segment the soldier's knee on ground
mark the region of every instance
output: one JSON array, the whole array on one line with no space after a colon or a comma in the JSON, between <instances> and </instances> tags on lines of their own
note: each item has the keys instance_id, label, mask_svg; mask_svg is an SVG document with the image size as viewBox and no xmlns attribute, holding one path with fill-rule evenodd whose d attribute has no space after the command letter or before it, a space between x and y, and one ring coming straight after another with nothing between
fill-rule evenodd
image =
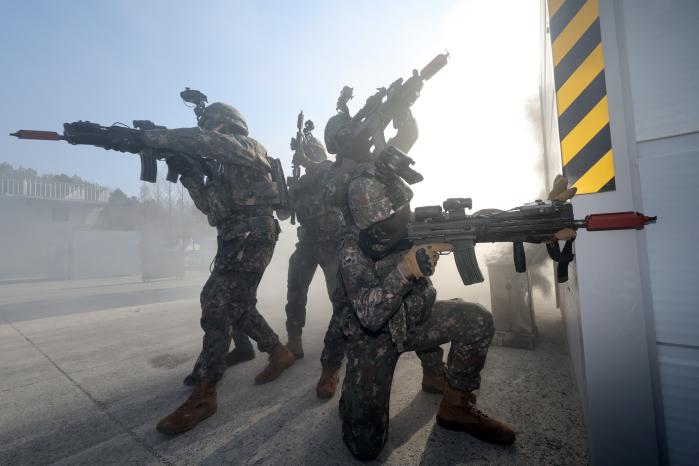
<instances>
[{"instance_id":1,"label":"soldier's knee on ground","mask_svg":"<svg viewBox=\"0 0 699 466\"><path fill-rule=\"evenodd\" d=\"M379 456L387 440L386 430L374 424L355 424L350 426L343 422L343 439L350 452L358 459L362 461L369 461L374 459Z\"/></svg>"},{"instance_id":2,"label":"soldier's knee on ground","mask_svg":"<svg viewBox=\"0 0 699 466\"><path fill-rule=\"evenodd\" d=\"M371 406L367 404L349 403L342 397L340 403L340 411L342 422L343 440L352 454L361 461L368 461L377 457L382 450L387 440L388 424L388 411L382 406Z\"/></svg>"}]
</instances>

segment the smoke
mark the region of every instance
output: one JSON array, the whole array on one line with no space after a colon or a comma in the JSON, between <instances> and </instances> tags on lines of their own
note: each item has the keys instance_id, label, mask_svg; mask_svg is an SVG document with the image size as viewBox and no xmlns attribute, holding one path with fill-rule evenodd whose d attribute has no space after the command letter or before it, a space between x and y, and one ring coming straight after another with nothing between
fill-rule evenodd
<instances>
[{"instance_id":1,"label":"smoke","mask_svg":"<svg viewBox=\"0 0 699 466\"><path fill-rule=\"evenodd\" d=\"M553 286L550 270L546 265L548 261L548 254L543 244L525 244L524 247L531 284L533 288L538 290L546 297L550 296ZM540 101L537 96L530 96L525 102L525 115L535 140L538 153L542 155L543 147ZM514 267L512 244L496 244L486 256L486 264L501 264L510 263ZM535 168L535 175L540 182L541 188L537 195L537 199L545 199L547 195L547 189L543 182L545 175L543 156L536 159Z\"/></svg>"}]
</instances>

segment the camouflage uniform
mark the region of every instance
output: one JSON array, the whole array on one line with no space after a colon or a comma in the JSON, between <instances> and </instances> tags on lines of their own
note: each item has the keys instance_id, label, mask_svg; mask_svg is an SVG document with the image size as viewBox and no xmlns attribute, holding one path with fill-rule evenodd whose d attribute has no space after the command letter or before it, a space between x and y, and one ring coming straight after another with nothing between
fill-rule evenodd
<instances>
[{"instance_id":1,"label":"camouflage uniform","mask_svg":"<svg viewBox=\"0 0 699 466\"><path fill-rule=\"evenodd\" d=\"M278 200L278 185L272 181L270 164L265 148L255 140L242 134L227 134L196 128L145 131L143 136L145 144L151 147L207 158L209 171L206 176L192 172L183 175L181 181L189 191L197 208L206 214L210 224L218 229L218 249L212 272L201 293L200 300L202 309L201 326L204 331L203 348L195 369L199 382L214 383L221 378L226 367L226 355L232 338L231 327L238 329L256 341L261 352L270 352L280 340L256 309L256 291L265 269L271 259L280 229L278 223L273 217L273 209Z\"/></svg>"},{"instance_id":2,"label":"camouflage uniform","mask_svg":"<svg viewBox=\"0 0 699 466\"><path fill-rule=\"evenodd\" d=\"M487 351L494 332L492 316L480 305L459 300L436 301L436 292L428 278L407 278L396 268L403 252L390 252L378 258L361 236L398 211L409 211L410 189L399 179L383 180L369 167L359 165L348 188L348 201L356 226L347 229L339 248L340 283L336 305L342 308L341 328L348 337L347 345L348 361L340 403L344 440L353 454L360 459L372 459L378 455L387 439L390 389L396 362L402 352L427 350L429 354L438 351L441 366L441 344L451 343L446 372L448 384L458 390L471 391L479 388L479 374L485 362ZM383 190L376 195L377 185Z\"/></svg>"},{"instance_id":3,"label":"camouflage uniform","mask_svg":"<svg viewBox=\"0 0 699 466\"><path fill-rule=\"evenodd\" d=\"M307 296L309 287L316 270L319 264L324 274L328 295L332 303L337 277L337 248L340 235L345 223L342 211L327 202L325 188L334 175L334 162L327 161L306 164L306 172L290 190L290 194L300 225L297 230L298 241L289 261L287 302L286 309L287 319L286 326L289 333L300 333L305 325ZM326 337L321 361L324 367L339 368L344 356L344 336L337 332Z\"/></svg>"},{"instance_id":4,"label":"camouflage uniform","mask_svg":"<svg viewBox=\"0 0 699 466\"><path fill-rule=\"evenodd\" d=\"M387 440L390 389L394 370L400 353L407 351L432 350L442 344L451 342L446 373L450 386L469 392L478 389L480 381L479 374L485 362L488 347L494 332L492 316L480 305L459 300L435 301L436 293L429 279L407 280L394 268L400 255L396 254L375 262L360 249L357 232L349 232L340 246L340 270L345 296L343 328L348 337L348 361L340 403L340 411L343 422L343 438L354 455L360 458L375 458Z\"/></svg>"}]
</instances>

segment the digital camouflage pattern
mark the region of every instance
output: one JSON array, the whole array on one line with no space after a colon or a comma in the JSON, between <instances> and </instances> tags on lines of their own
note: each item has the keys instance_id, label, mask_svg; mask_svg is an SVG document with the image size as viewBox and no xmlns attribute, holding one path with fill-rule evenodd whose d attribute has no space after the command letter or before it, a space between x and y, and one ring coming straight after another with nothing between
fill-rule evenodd
<instances>
[{"instance_id":1,"label":"digital camouflage pattern","mask_svg":"<svg viewBox=\"0 0 699 466\"><path fill-rule=\"evenodd\" d=\"M348 338L347 343L348 362L340 402L340 410L343 423L343 438L354 455L361 459L372 459L379 454L387 438L390 390L395 365L401 352L427 350L434 351L442 344L451 342L447 363L446 375L450 385L458 390L469 391L477 389L480 383L480 371L484 365L488 348L494 332L492 316L480 305L459 300L435 301L436 293L429 280L406 278L396 268L398 254L394 254L378 262L372 260L360 249L357 229L351 229L345 234L339 249L341 287L345 294L344 318L341 325Z\"/></svg>"},{"instance_id":2,"label":"digital camouflage pattern","mask_svg":"<svg viewBox=\"0 0 699 466\"><path fill-rule=\"evenodd\" d=\"M200 382L216 382L221 378L226 367L225 359L231 342L233 328L248 335L257 342L260 351L269 352L280 340L256 309L256 292L264 271L271 259L279 232L278 222L272 217L274 206L278 201L278 186L272 181L270 164L265 148L256 140L240 134L227 134L195 128L144 130L144 141L149 147L204 158L209 169L207 175L184 170L181 179L199 210L206 214L209 223L218 230L218 248L212 272L201 293L200 300L202 309L201 326L205 333L202 351L195 367L194 374Z\"/></svg>"},{"instance_id":3,"label":"digital camouflage pattern","mask_svg":"<svg viewBox=\"0 0 699 466\"><path fill-rule=\"evenodd\" d=\"M286 326L289 333L300 333L305 325L307 296L309 287L316 270L319 265L324 274L328 295L332 303L337 275L337 250L340 234L346 223L342 211L327 201L326 187L329 181L334 175L334 162L326 161L305 164L306 172L290 189L290 195L300 225L297 230L298 241L289 261L287 302L286 309L287 319ZM324 339L325 345L321 361L324 367L339 367L344 357L344 338L341 333L332 332Z\"/></svg>"}]
</instances>

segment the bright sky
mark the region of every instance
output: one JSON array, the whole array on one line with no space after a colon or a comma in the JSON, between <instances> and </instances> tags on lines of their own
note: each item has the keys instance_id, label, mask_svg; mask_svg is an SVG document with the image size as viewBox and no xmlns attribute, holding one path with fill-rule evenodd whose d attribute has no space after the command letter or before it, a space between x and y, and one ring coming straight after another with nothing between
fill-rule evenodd
<instances>
[{"instance_id":1,"label":"bright sky","mask_svg":"<svg viewBox=\"0 0 699 466\"><path fill-rule=\"evenodd\" d=\"M204 91L211 101L224 100L238 107L248 120L252 136L260 140L274 156L289 164L288 140L293 136L296 113L301 109L315 122L320 136L326 120L332 115L339 90L347 83L356 89L350 109L357 110L372 90L425 65L436 54L449 49L452 62L427 84L414 109L422 134L412 154L428 181L419 187L417 201L438 201L445 195L476 195L476 184L484 195L510 188L530 165L534 142L524 117L523 99L537 93L539 58L539 2L535 0L502 2L443 0L360 1L342 2L297 1L255 2L214 1L195 3L180 1L58 2L48 1L15 2L5 6L0 23L0 66L2 73L0 126L5 135L18 129L62 130L61 123L83 119L106 124L147 118L170 127L193 126L194 114L182 104L178 94L186 85ZM21 141L3 135L0 139L0 161L37 169L40 173L63 172L138 194L138 157L100 149L47 142ZM517 193L526 198L530 191Z\"/></svg>"},{"instance_id":2,"label":"bright sky","mask_svg":"<svg viewBox=\"0 0 699 466\"><path fill-rule=\"evenodd\" d=\"M475 209L490 207L505 208L533 200L543 187L535 167L541 158L534 133L525 116L525 100L538 94L540 39L539 0L477 1L470 0L314 1L225 1L187 2L178 0L98 2L82 0L59 2L44 0L5 4L0 22L0 99L5 109L0 115L0 161L33 168L42 173L74 174L136 196L140 186L137 156L59 142L22 141L4 135L19 129L62 130L62 123L85 119L105 125L145 118L169 127L194 126L195 116L178 98L185 85L205 92L211 102L219 100L233 104L244 113L252 134L289 170L291 152L288 146L300 108L316 123L318 136L335 110L336 98L345 83L356 90L350 109L355 112L376 88L421 68L445 49L451 53L450 63L427 84L413 109L422 133L411 153L426 181L416 186L413 206L440 203L446 197L473 197ZM455 292L463 288L453 279L448 287Z\"/></svg>"}]
</instances>

